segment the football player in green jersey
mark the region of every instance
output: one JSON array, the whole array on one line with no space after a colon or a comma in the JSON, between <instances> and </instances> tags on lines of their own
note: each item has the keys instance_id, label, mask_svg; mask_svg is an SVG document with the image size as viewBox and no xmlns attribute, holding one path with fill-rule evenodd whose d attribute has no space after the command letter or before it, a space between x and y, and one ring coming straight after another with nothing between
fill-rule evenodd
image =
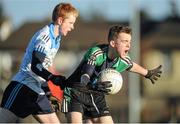
<instances>
[{"instance_id":1,"label":"football player in green jersey","mask_svg":"<svg viewBox=\"0 0 180 124\"><path fill-rule=\"evenodd\" d=\"M107 105L105 100L105 96L109 91L108 87L111 87L110 82L97 82L98 75L103 69L107 68L111 68L115 69L119 72L128 71L137 73L151 80L154 85L156 79L157 80L161 73L161 65L153 70L149 70L137 64L130 59L128 53L131 47L131 29L127 26L114 26L110 28L108 38L108 44L97 45L91 48L86 52L82 61L78 67L67 80L68 84L72 84L72 88L65 88L64 95L64 102L62 108L63 111L67 113L68 122L75 123L82 123L83 117L89 122L100 123L113 123L113 120L110 114L109 109Z\"/></svg>"}]
</instances>

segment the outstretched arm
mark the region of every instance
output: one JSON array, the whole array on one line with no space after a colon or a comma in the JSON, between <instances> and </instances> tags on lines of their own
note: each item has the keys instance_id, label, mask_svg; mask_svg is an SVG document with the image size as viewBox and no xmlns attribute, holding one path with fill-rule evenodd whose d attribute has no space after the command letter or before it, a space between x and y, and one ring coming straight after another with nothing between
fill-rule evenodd
<instances>
[{"instance_id":1,"label":"outstretched arm","mask_svg":"<svg viewBox=\"0 0 180 124\"><path fill-rule=\"evenodd\" d=\"M162 71L161 70L162 66L161 65L151 70L146 69L143 67L133 62L133 65L131 69L129 70L132 72L140 74L146 78L150 79L153 85L154 83L155 85L155 81L158 80L158 79L161 75Z\"/></svg>"},{"instance_id":2,"label":"outstretched arm","mask_svg":"<svg viewBox=\"0 0 180 124\"><path fill-rule=\"evenodd\" d=\"M148 70L134 62L133 61L133 65L131 69L129 70L132 72L140 74L143 76L147 75L148 71Z\"/></svg>"}]
</instances>

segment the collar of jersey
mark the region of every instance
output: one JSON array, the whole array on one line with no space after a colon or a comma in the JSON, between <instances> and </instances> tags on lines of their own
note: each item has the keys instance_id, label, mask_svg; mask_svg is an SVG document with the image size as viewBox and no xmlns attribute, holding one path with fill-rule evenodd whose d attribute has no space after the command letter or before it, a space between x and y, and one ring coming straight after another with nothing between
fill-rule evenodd
<instances>
[{"instance_id":1,"label":"collar of jersey","mask_svg":"<svg viewBox=\"0 0 180 124\"><path fill-rule=\"evenodd\" d=\"M50 23L49 28L50 26L50 34L51 38L55 39L59 41L60 41L61 37L60 35L57 37L55 37L54 32L54 23Z\"/></svg>"}]
</instances>

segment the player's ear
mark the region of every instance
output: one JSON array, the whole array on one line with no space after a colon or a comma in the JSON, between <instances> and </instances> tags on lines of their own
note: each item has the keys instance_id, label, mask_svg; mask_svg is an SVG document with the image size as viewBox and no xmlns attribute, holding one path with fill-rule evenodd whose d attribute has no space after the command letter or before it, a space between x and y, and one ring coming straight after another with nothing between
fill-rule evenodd
<instances>
[{"instance_id":1,"label":"player's ear","mask_svg":"<svg viewBox=\"0 0 180 124\"><path fill-rule=\"evenodd\" d=\"M109 43L111 47L115 47L115 41L113 40L112 39Z\"/></svg>"},{"instance_id":2,"label":"player's ear","mask_svg":"<svg viewBox=\"0 0 180 124\"><path fill-rule=\"evenodd\" d=\"M63 22L63 18L62 17L58 17L57 21L60 26Z\"/></svg>"}]
</instances>

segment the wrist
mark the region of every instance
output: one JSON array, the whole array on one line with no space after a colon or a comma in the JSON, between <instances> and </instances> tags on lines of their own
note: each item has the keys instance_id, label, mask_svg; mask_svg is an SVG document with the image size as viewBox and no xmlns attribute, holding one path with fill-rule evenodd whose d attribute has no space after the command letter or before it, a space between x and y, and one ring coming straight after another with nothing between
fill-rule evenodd
<instances>
[{"instance_id":1,"label":"wrist","mask_svg":"<svg viewBox=\"0 0 180 124\"><path fill-rule=\"evenodd\" d=\"M144 74L144 76L145 78L148 73L148 69L144 69L146 70Z\"/></svg>"},{"instance_id":2,"label":"wrist","mask_svg":"<svg viewBox=\"0 0 180 124\"><path fill-rule=\"evenodd\" d=\"M147 75L146 73L145 78L147 78L151 77L152 74L150 70L147 70Z\"/></svg>"},{"instance_id":3,"label":"wrist","mask_svg":"<svg viewBox=\"0 0 180 124\"><path fill-rule=\"evenodd\" d=\"M85 85L86 85L90 82L90 78L88 74L83 74L81 77L81 83Z\"/></svg>"}]
</instances>

